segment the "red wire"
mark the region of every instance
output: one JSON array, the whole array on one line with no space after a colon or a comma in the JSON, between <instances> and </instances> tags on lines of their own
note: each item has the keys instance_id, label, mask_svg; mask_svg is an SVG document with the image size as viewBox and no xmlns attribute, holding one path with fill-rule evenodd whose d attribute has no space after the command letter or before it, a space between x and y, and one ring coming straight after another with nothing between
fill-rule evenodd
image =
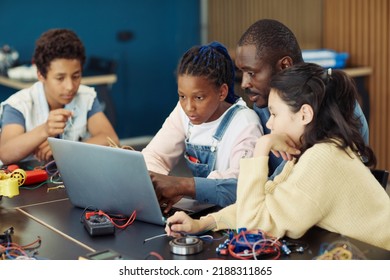
<instances>
[{"instance_id":1,"label":"red wire","mask_svg":"<svg viewBox=\"0 0 390 280\"><path fill-rule=\"evenodd\" d=\"M148 254L152 256L153 256L160 260L164 260L164 258L158 253L153 251Z\"/></svg>"},{"instance_id":2,"label":"red wire","mask_svg":"<svg viewBox=\"0 0 390 280\"><path fill-rule=\"evenodd\" d=\"M14 256L16 257L21 255L26 256L27 256L27 254L18 244L14 243L6 243L7 246L1 245L1 247L3 251L2 253L7 255ZM5 244L4 242L3 244Z\"/></svg>"},{"instance_id":3,"label":"red wire","mask_svg":"<svg viewBox=\"0 0 390 280\"><path fill-rule=\"evenodd\" d=\"M134 210L133 212L127 220L128 221L124 224L119 224L115 222L118 221L122 221L127 219L121 218L113 218L108 214L101 210L98 211L91 212L87 212L85 215L87 220L88 219L94 215L98 215L107 217L114 226L118 228L123 229L130 225L135 221L136 217L136 211Z\"/></svg>"},{"instance_id":4,"label":"red wire","mask_svg":"<svg viewBox=\"0 0 390 280\"><path fill-rule=\"evenodd\" d=\"M136 211L134 210L132 214L130 216L125 224L121 225L118 224L114 221L117 219L112 218L108 215L107 214L105 215L109 218L113 225L117 227L118 228L123 229L130 225L135 221L136 217ZM121 220L125 220L123 219L118 219Z\"/></svg>"},{"instance_id":5,"label":"red wire","mask_svg":"<svg viewBox=\"0 0 390 280\"><path fill-rule=\"evenodd\" d=\"M41 240L40 236L39 238L38 236L37 240L36 240L29 244L25 245L21 245L20 247L24 249L28 249L28 248L37 243L39 243L40 246Z\"/></svg>"},{"instance_id":6,"label":"red wire","mask_svg":"<svg viewBox=\"0 0 390 280\"><path fill-rule=\"evenodd\" d=\"M275 239L272 237L266 236L266 234L260 230L255 232L253 231L242 231L231 239L228 246L228 250L231 256L240 259L245 260L253 258L253 244L247 240L246 234L256 233L255 234L261 233L264 239ZM280 256L280 247L281 245L279 241L275 240L275 242L271 242L267 241L257 243L256 246L261 246L254 251L255 255L268 254L273 254L278 253L272 258L277 260ZM244 251L239 252L235 252L236 244L242 244L247 246L249 248ZM239 239L242 237L243 241ZM247 255L241 255L245 253ZM235 244L233 243L235 240Z\"/></svg>"}]
</instances>

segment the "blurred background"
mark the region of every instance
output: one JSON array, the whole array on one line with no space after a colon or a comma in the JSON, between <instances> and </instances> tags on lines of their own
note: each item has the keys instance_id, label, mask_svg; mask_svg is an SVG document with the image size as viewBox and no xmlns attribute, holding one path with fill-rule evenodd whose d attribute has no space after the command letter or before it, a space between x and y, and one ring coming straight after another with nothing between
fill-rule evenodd
<instances>
[{"instance_id":1,"label":"blurred background","mask_svg":"<svg viewBox=\"0 0 390 280\"><path fill-rule=\"evenodd\" d=\"M360 100L362 107L366 107L365 112L370 128L370 143L378 157L378 168L390 169L390 114L388 109L390 105L390 72L388 68L390 61L390 1L386 0L181 0L123 0L103 1L69 0L62 2L43 0L36 1L20 0L0 0L0 47L7 45L18 52L18 62L25 64L31 63L35 40L49 28L68 28L74 30L85 44L87 54L87 58L98 57L114 63L111 69L117 76L117 81L110 86L109 97L115 110L108 112L118 134L122 139L153 136L158 130L177 102L177 94L175 69L181 55L191 46L216 40L226 45L233 56L236 44L242 33L255 21L262 18L272 18L280 20L295 33L303 50L326 49L349 53L345 68L353 69L361 67L369 70L359 76L359 86L366 91L365 99ZM0 85L0 102L17 90L8 86ZM241 94L238 82L237 91Z\"/></svg>"}]
</instances>

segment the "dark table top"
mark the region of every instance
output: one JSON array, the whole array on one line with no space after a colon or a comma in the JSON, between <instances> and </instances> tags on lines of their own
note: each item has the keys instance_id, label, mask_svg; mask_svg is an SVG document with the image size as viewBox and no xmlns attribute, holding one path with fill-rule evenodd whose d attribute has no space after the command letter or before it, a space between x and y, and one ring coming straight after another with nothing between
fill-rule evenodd
<instances>
[{"instance_id":1,"label":"dark table top","mask_svg":"<svg viewBox=\"0 0 390 280\"><path fill-rule=\"evenodd\" d=\"M42 245L39 249L39 256L50 259L75 259L90 252L110 249L119 253L128 259L153 259L150 253L158 253L163 259L180 260L217 259L233 259L233 257L217 255L216 248L227 239L222 232L207 233L213 236L213 240L208 239L204 241L203 249L200 253L186 256L179 255L171 253L169 243L173 238L165 236L144 242L145 239L166 233L163 227L138 221L136 221L125 229L116 229L114 235L98 236L91 237L80 220L84 210L73 206L67 197L66 189L60 188L47 191L56 184L47 183L38 188L31 186L21 189L19 195L12 198L4 197L0 200L0 233L12 226L15 230L14 241L20 243L28 243L40 235L42 239ZM285 239L294 242L298 242L307 246L303 253L293 253L289 255L282 255L282 259L306 260L315 258L321 253L324 245L337 241L348 242L356 246L367 259L390 260L390 251L375 247L368 244L314 227L298 240Z\"/></svg>"},{"instance_id":2,"label":"dark table top","mask_svg":"<svg viewBox=\"0 0 390 280\"><path fill-rule=\"evenodd\" d=\"M156 252L165 259L181 260L208 259L214 259L218 258L227 259L233 259L232 257L222 256L216 253L216 248L228 237L224 237L221 232L211 233L214 237L213 241L209 240L204 242L203 251L197 254L185 256L173 254L170 251L169 241L173 238L165 236L145 242L143 241L147 238L160 235L165 233L163 227L142 222L136 221L125 229L116 229L115 234L113 235L91 237L86 230L81 222L81 217L83 213L83 209L72 206L69 200L62 200L49 203L22 207L22 210L34 217L42 223L47 224L73 239L77 240L86 246L98 251L107 249L111 249L121 254L129 259L147 259L151 252ZM347 242L352 244L361 251L367 259L390 259L390 252L353 239L351 239L316 227L311 229L301 238L295 241L303 244L307 244L308 248L302 253L293 253L289 255L283 255L280 259L287 259L302 260L313 259L321 253L321 249L326 244L338 241ZM290 242L295 240L288 239Z\"/></svg>"},{"instance_id":3,"label":"dark table top","mask_svg":"<svg viewBox=\"0 0 390 280\"><path fill-rule=\"evenodd\" d=\"M12 242L22 245L27 245L37 240L38 236L41 238L41 245L36 250L38 253L36 258L57 260L72 259L77 259L79 255L84 255L92 251L69 239L63 237L63 235L55 231L24 214L17 209L7 209L0 207L0 233L2 234L10 228L13 227Z\"/></svg>"}]
</instances>

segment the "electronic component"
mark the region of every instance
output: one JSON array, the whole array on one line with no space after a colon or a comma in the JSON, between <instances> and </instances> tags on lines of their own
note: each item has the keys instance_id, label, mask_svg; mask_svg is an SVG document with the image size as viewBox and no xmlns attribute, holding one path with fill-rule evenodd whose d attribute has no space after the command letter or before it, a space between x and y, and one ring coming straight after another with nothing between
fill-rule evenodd
<instances>
[{"instance_id":1,"label":"electronic component","mask_svg":"<svg viewBox=\"0 0 390 280\"><path fill-rule=\"evenodd\" d=\"M8 244L6 243L11 244L12 242L12 234L14 233L14 229L15 228L11 227L5 231L4 232L3 234L0 234L0 244Z\"/></svg>"},{"instance_id":2,"label":"electronic component","mask_svg":"<svg viewBox=\"0 0 390 280\"><path fill-rule=\"evenodd\" d=\"M260 230L249 230L249 231L245 228L240 228L235 236L233 231L229 231L229 238L227 239L216 248L216 253L220 255L230 255L236 258L241 259L256 259L260 256L266 256L270 258L276 259L280 257L282 243L277 239L271 236ZM285 243L284 250L283 252L287 254L292 253Z\"/></svg>"},{"instance_id":3,"label":"electronic component","mask_svg":"<svg viewBox=\"0 0 390 280\"><path fill-rule=\"evenodd\" d=\"M24 171L25 173L25 179L23 183L23 185L29 185L37 183L40 183L45 181L48 180L48 175L46 171L42 169L36 169L34 170L30 170ZM17 165L13 164L8 166L7 169L14 172L17 170L21 170Z\"/></svg>"},{"instance_id":4,"label":"electronic component","mask_svg":"<svg viewBox=\"0 0 390 280\"><path fill-rule=\"evenodd\" d=\"M198 253L202 251L203 249L203 241L196 237L192 237L186 236L188 237L182 237L174 239L169 242L171 252L175 254L182 255L189 255Z\"/></svg>"},{"instance_id":5,"label":"electronic component","mask_svg":"<svg viewBox=\"0 0 390 280\"><path fill-rule=\"evenodd\" d=\"M2 234L0 234L0 260L9 259L26 259L24 260L31 259L36 259L35 254L39 253L37 250L41 245L41 238L39 237L34 241L27 245L20 245L12 241L12 236L14 233L14 228L10 227Z\"/></svg>"},{"instance_id":6,"label":"electronic component","mask_svg":"<svg viewBox=\"0 0 390 280\"><path fill-rule=\"evenodd\" d=\"M10 198L11 198L16 195L19 195L19 186L18 181L17 179L9 178L10 179L5 179L0 181L0 196L6 196Z\"/></svg>"},{"instance_id":7,"label":"electronic component","mask_svg":"<svg viewBox=\"0 0 390 280\"><path fill-rule=\"evenodd\" d=\"M282 243L281 249L285 255L289 255L291 254L291 250L290 249L287 245L285 240L283 240Z\"/></svg>"},{"instance_id":8,"label":"electronic component","mask_svg":"<svg viewBox=\"0 0 390 280\"><path fill-rule=\"evenodd\" d=\"M230 240L229 247L234 248L234 252L238 253L239 252L243 252L246 250L252 251L253 247L253 245L261 240L263 240L267 238L263 232L259 231L249 231L248 232L246 228L239 228L238 233L235 237Z\"/></svg>"},{"instance_id":9,"label":"electronic component","mask_svg":"<svg viewBox=\"0 0 390 280\"><path fill-rule=\"evenodd\" d=\"M11 174L9 171L8 173L4 170L0 170L0 197L2 196L6 196L11 198L16 195L19 195L19 187L24 184L26 177L26 173L24 170L20 169L14 169Z\"/></svg>"},{"instance_id":10,"label":"electronic component","mask_svg":"<svg viewBox=\"0 0 390 280\"><path fill-rule=\"evenodd\" d=\"M29 185L43 182L47 180L48 180L48 175L46 171L45 170L37 169L38 170L34 170L26 171L26 180L24 184L25 185Z\"/></svg>"},{"instance_id":11,"label":"electronic component","mask_svg":"<svg viewBox=\"0 0 390 280\"><path fill-rule=\"evenodd\" d=\"M85 256L80 256L79 259L82 260L123 260L123 256L115 251L108 249L109 250L98 251L86 254Z\"/></svg>"},{"instance_id":12,"label":"electronic component","mask_svg":"<svg viewBox=\"0 0 390 280\"><path fill-rule=\"evenodd\" d=\"M97 215L93 212L89 213L86 213L83 217L83 223L85 228L90 235L93 236L110 235L115 233L115 227L107 216L98 214Z\"/></svg>"},{"instance_id":13,"label":"electronic component","mask_svg":"<svg viewBox=\"0 0 390 280\"><path fill-rule=\"evenodd\" d=\"M228 250L229 242L230 244L230 239L226 239L223 243L219 244L217 248L216 249L216 253L220 255L227 255L229 254Z\"/></svg>"}]
</instances>

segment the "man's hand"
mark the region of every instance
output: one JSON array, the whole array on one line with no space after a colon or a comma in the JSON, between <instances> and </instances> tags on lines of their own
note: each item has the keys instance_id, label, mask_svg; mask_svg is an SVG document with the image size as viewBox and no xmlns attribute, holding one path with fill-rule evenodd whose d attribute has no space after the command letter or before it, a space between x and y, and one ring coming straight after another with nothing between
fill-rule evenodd
<instances>
[{"instance_id":1,"label":"man's hand","mask_svg":"<svg viewBox=\"0 0 390 280\"><path fill-rule=\"evenodd\" d=\"M172 205L179 201L184 195L194 197L195 195L195 183L193 178L175 177L161 174L150 171L149 173L157 196L158 200L161 204L167 204L167 206L164 210L164 212L168 212L171 209Z\"/></svg>"}]
</instances>

